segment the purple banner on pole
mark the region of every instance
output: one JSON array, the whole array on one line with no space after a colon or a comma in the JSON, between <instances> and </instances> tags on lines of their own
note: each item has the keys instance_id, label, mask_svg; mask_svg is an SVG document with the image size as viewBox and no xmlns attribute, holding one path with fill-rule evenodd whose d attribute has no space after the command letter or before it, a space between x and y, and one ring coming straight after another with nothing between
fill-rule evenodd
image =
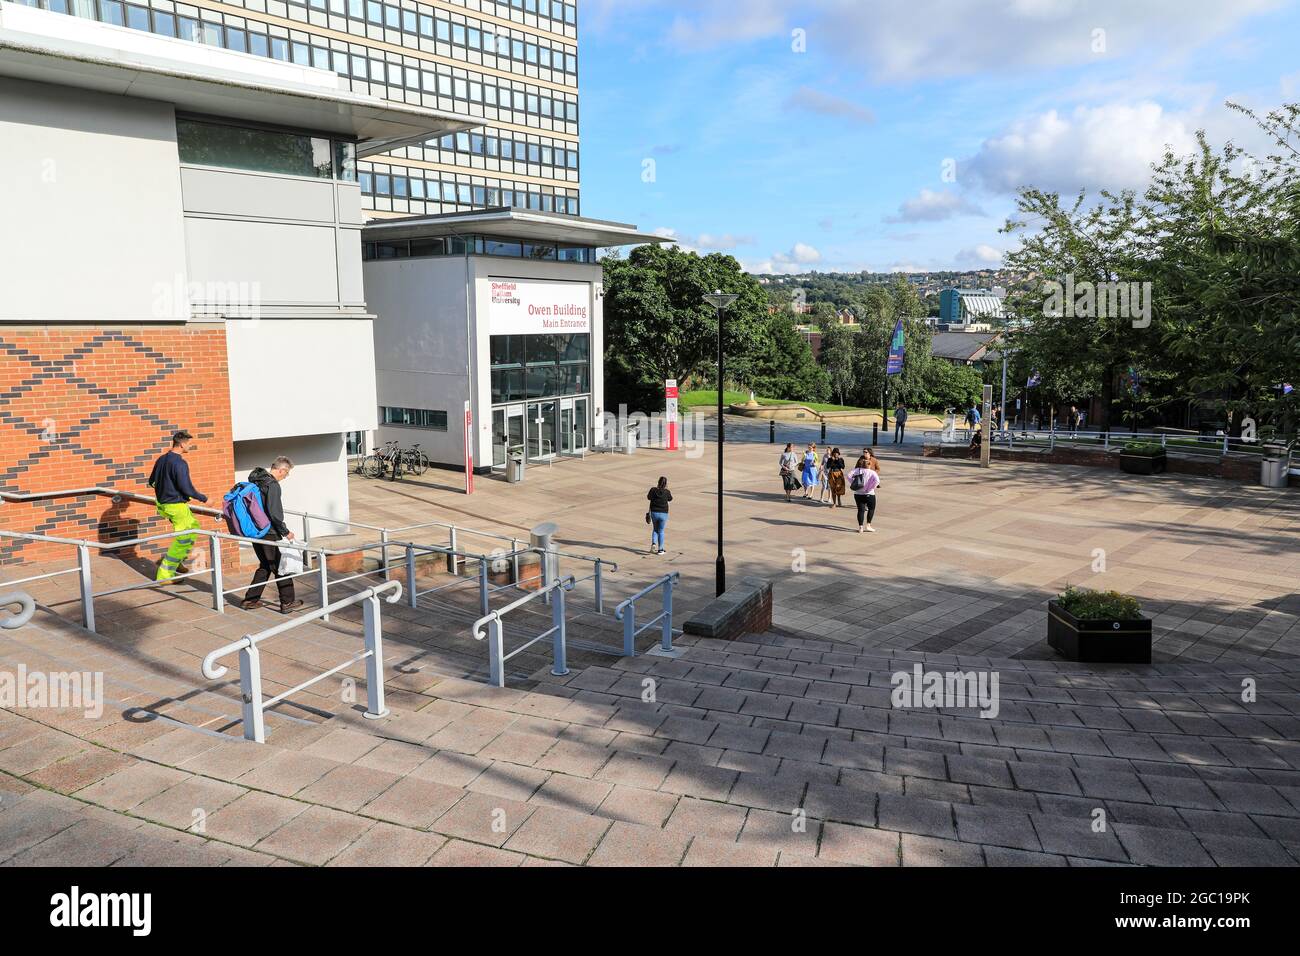
<instances>
[{"instance_id":1,"label":"purple banner on pole","mask_svg":"<svg viewBox=\"0 0 1300 956\"><path fill-rule=\"evenodd\" d=\"M903 321L901 319L896 323L891 342L887 365L887 376L899 375L903 372L905 356L905 341Z\"/></svg>"}]
</instances>

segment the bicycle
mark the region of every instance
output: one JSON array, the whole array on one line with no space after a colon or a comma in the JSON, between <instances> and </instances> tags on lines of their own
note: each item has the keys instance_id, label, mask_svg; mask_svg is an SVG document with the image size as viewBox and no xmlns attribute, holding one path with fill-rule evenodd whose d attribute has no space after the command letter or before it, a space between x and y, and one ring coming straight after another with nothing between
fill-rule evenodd
<instances>
[{"instance_id":1,"label":"bicycle","mask_svg":"<svg viewBox=\"0 0 1300 956\"><path fill-rule=\"evenodd\" d=\"M382 448L363 458L358 467L358 472L368 478L378 478L383 476L389 471L390 465L397 450L397 441L389 441Z\"/></svg>"},{"instance_id":2,"label":"bicycle","mask_svg":"<svg viewBox=\"0 0 1300 956\"><path fill-rule=\"evenodd\" d=\"M416 476L422 476L430 466L430 460L420 449L419 443L409 448L401 450L402 463L404 468Z\"/></svg>"}]
</instances>

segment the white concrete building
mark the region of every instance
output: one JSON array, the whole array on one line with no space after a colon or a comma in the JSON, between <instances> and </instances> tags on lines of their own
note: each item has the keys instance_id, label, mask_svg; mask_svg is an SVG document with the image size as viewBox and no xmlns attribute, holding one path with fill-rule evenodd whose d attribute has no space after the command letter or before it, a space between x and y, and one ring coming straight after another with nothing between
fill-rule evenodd
<instances>
[{"instance_id":1,"label":"white concrete building","mask_svg":"<svg viewBox=\"0 0 1300 956\"><path fill-rule=\"evenodd\" d=\"M362 201L356 158L473 126L474 120L353 92L335 73L15 4L0 5L0 208L6 242L0 266L0 385L13 413L0 433L3 459L19 462L0 478L18 490L103 484L138 488L161 441L177 427L195 428L202 447L194 468L209 496L227 491L235 476L287 454L298 466L285 493L288 507L347 519L345 433L377 426L372 312L366 307L361 260ZM32 443L44 409L57 438ZM117 381L124 361L131 381Z\"/></svg>"},{"instance_id":2,"label":"white concrete building","mask_svg":"<svg viewBox=\"0 0 1300 956\"><path fill-rule=\"evenodd\" d=\"M374 447L395 438L404 448L417 444L435 463L462 468L468 455L478 473L504 469L511 449L523 449L529 462L582 455L597 442L604 408L602 271L596 256L597 248L665 241L662 237L638 232L634 226L570 216L501 208L481 211L372 222L364 230L364 278L374 314L379 421ZM466 406L472 425L467 435Z\"/></svg>"}]
</instances>

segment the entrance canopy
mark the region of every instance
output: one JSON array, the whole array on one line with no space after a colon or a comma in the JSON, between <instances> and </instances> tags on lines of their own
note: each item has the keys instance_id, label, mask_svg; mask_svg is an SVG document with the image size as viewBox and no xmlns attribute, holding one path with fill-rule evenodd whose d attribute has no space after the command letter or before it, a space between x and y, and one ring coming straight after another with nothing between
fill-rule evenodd
<instances>
[{"instance_id":1,"label":"entrance canopy","mask_svg":"<svg viewBox=\"0 0 1300 956\"><path fill-rule=\"evenodd\" d=\"M672 241L662 236L641 232L633 225L568 215L497 206L482 210L372 221L364 228L364 241L381 241L393 239L430 238L476 234L483 234L526 241L597 247L608 247Z\"/></svg>"}]
</instances>

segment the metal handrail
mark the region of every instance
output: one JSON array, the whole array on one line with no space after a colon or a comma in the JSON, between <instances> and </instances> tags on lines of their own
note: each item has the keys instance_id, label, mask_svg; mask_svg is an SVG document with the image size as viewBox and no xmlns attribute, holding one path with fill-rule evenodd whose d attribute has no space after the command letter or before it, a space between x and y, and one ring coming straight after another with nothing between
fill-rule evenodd
<instances>
[{"instance_id":1,"label":"metal handrail","mask_svg":"<svg viewBox=\"0 0 1300 956\"><path fill-rule=\"evenodd\" d=\"M1001 440L1012 446L1019 442L1025 444L1044 445L1053 450L1056 445L1082 441L1098 443L1105 451L1132 441L1156 443L1167 449L1195 454L1210 452L1225 455L1242 448L1261 449L1268 442L1262 439L1249 441L1225 435L1209 436L1163 432L1097 431L1059 429L1025 429L1003 428L992 431L993 441ZM922 437L942 439L943 431L925 430ZM956 429L968 436L972 429Z\"/></svg>"},{"instance_id":2,"label":"metal handrail","mask_svg":"<svg viewBox=\"0 0 1300 956\"><path fill-rule=\"evenodd\" d=\"M670 572L618 604L615 610L615 618L623 622L624 628L624 656L635 657L635 638L641 633L657 624L662 624L661 651L665 654L672 654L672 595L673 587L680 579L680 572ZM661 588L663 592L663 600L662 609L659 615L637 628L635 623L636 613L636 601Z\"/></svg>"},{"instance_id":3,"label":"metal handrail","mask_svg":"<svg viewBox=\"0 0 1300 956\"><path fill-rule=\"evenodd\" d=\"M551 637L553 646L553 667L551 673L555 676L568 675L567 664L565 594L576 586L576 580L571 576L560 579L499 609L486 613L472 625L472 634L476 640L489 639L489 681L497 687L505 687L505 662L545 638ZM508 654L504 653L504 616L533 601L548 598L552 611L552 626Z\"/></svg>"},{"instance_id":4,"label":"metal handrail","mask_svg":"<svg viewBox=\"0 0 1300 956\"><path fill-rule=\"evenodd\" d=\"M35 603L32 597L24 592L14 592L0 595L0 610L17 605L20 609L17 614L13 614L0 620L0 629L17 629L29 622L35 611Z\"/></svg>"},{"instance_id":5,"label":"metal handrail","mask_svg":"<svg viewBox=\"0 0 1300 956\"><path fill-rule=\"evenodd\" d=\"M366 664L367 698L366 718L380 719L389 713L384 703L382 632L379 598L385 594L387 603L396 603L402 596L402 584L391 580L309 613L222 646L208 653L203 660L200 671L210 680L221 679L229 670L216 662L231 653L239 653L243 729L245 738L258 743L265 743L265 710L308 687L364 660ZM360 603L364 603L364 630L366 651L265 701L262 696L260 652L258 646L261 642Z\"/></svg>"}]
</instances>

